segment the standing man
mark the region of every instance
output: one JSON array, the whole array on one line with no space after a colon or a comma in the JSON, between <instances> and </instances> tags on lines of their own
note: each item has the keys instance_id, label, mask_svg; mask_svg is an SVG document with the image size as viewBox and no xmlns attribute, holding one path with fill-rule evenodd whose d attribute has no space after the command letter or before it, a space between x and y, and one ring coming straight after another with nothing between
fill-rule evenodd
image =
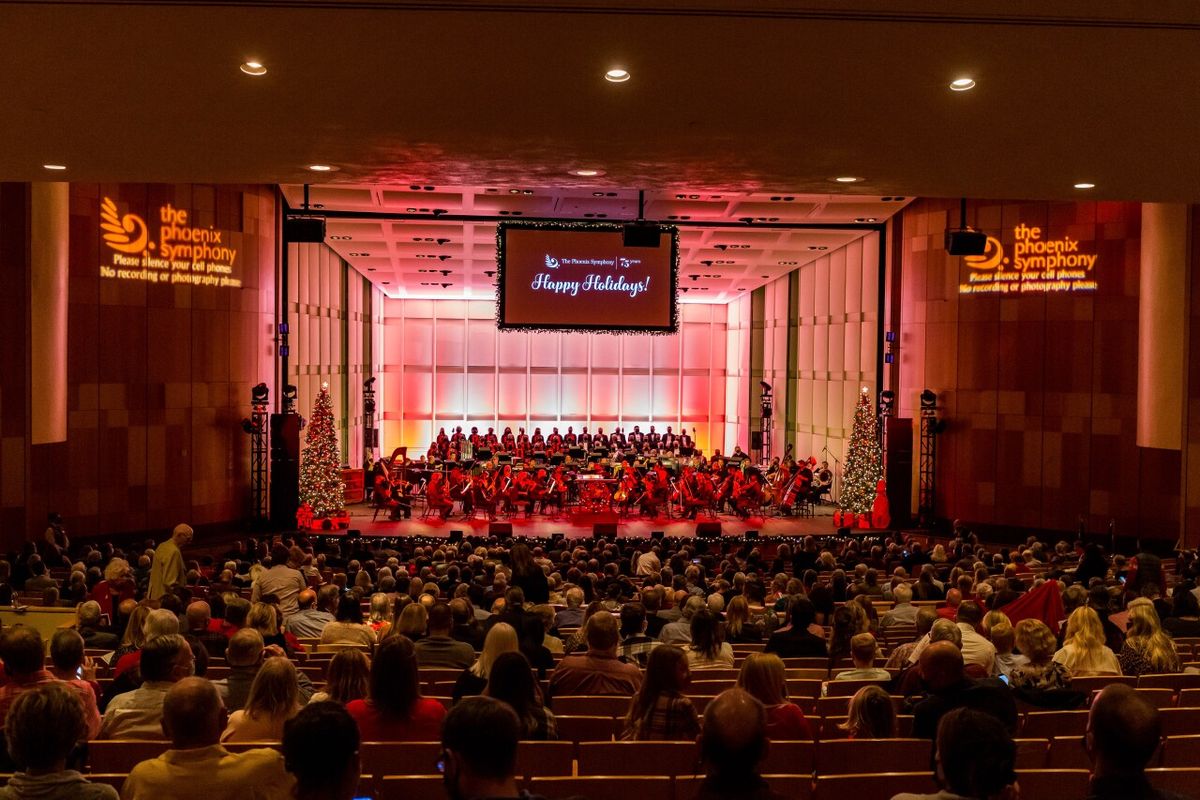
<instances>
[{"instance_id":1,"label":"standing man","mask_svg":"<svg viewBox=\"0 0 1200 800\"><path fill-rule=\"evenodd\" d=\"M184 522L174 527L171 538L165 541L156 548L151 567L148 597L152 601L158 600L163 596L186 584L186 573L181 548L191 542L193 537L193 529Z\"/></svg>"},{"instance_id":2,"label":"standing man","mask_svg":"<svg viewBox=\"0 0 1200 800\"><path fill-rule=\"evenodd\" d=\"M294 546L290 548L281 542L274 545L271 550L271 567L261 573L252 585L251 602L259 602L263 595L273 594L278 598L280 610L285 619L299 611L298 595L307 589L307 583L304 577L296 567L303 563L305 553L301 548Z\"/></svg>"}]
</instances>

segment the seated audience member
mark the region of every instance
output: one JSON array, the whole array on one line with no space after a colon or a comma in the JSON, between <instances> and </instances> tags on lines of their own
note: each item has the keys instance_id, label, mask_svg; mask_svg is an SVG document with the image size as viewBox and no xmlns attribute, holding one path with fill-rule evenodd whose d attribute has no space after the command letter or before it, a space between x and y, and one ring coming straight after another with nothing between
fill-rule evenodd
<instances>
[{"instance_id":1,"label":"seated audience member","mask_svg":"<svg viewBox=\"0 0 1200 800\"><path fill-rule=\"evenodd\" d=\"M295 778L295 800L352 800L357 794L361 764L359 753L360 741L357 725L341 705L330 702L316 702L307 706L285 724L282 741L285 767Z\"/></svg>"},{"instance_id":2,"label":"seated audience member","mask_svg":"<svg viewBox=\"0 0 1200 800\"><path fill-rule=\"evenodd\" d=\"M863 680L890 681L892 676L886 669L875 667L874 661L878 648L874 635L868 633L860 633L853 636L850 643L850 653L854 668L839 673L832 679L837 680Z\"/></svg>"},{"instance_id":3,"label":"seated audience member","mask_svg":"<svg viewBox=\"0 0 1200 800\"><path fill-rule=\"evenodd\" d=\"M901 583L892 590L895 605L891 609L881 616L879 623L880 630L898 624L915 625L919 608L911 604L912 596L911 587L905 583Z\"/></svg>"},{"instance_id":4,"label":"seated audience member","mask_svg":"<svg viewBox=\"0 0 1200 800\"><path fill-rule=\"evenodd\" d=\"M677 621L666 623L659 634L659 641L665 644L685 645L691 642L691 620L695 613L706 607L705 601L703 597L693 595L687 598Z\"/></svg>"},{"instance_id":5,"label":"seated audience member","mask_svg":"<svg viewBox=\"0 0 1200 800\"><path fill-rule=\"evenodd\" d=\"M92 784L76 771L67 769L67 763L78 743L89 738L83 708L73 690L59 683L51 682L21 694L10 706L5 727L8 753L20 771L10 777L5 787L0 789L0 800L117 800L117 790L103 784Z\"/></svg>"},{"instance_id":6,"label":"seated audience member","mask_svg":"<svg viewBox=\"0 0 1200 800\"><path fill-rule=\"evenodd\" d=\"M169 689L181 680L192 676L195 662L190 647L184 638L177 633L155 637L142 647L139 667L143 681L140 688L115 696L107 706L98 739L159 739L163 732L163 704Z\"/></svg>"},{"instance_id":7,"label":"seated audience member","mask_svg":"<svg viewBox=\"0 0 1200 800\"><path fill-rule=\"evenodd\" d=\"M505 653L518 651L519 647L515 630L506 623L500 623L493 626L488 632L481 652L473 665L464 670L457 680L452 691L452 699L456 704L462 697L481 694L485 690L492 666L499 657Z\"/></svg>"},{"instance_id":8,"label":"seated audience member","mask_svg":"<svg viewBox=\"0 0 1200 800\"><path fill-rule=\"evenodd\" d=\"M440 701L423 697L419 690L418 668L412 642L405 637L397 635L387 638L378 648L371 665L368 698L349 702L345 707L358 724L360 735L363 741L386 741L395 742L436 740L445 711Z\"/></svg>"},{"instance_id":9,"label":"seated audience member","mask_svg":"<svg viewBox=\"0 0 1200 800\"><path fill-rule=\"evenodd\" d=\"M976 682L966 678L961 652L951 641L932 642L921 654L919 665L921 674L928 691L927 696L913 707L913 737L932 739L936 736L938 723L943 716L955 708L966 707L986 712L999 719L1008 730L1015 730L1018 718L1016 705L1009 688L992 678Z\"/></svg>"},{"instance_id":10,"label":"seated audience member","mask_svg":"<svg viewBox=\"0 0 1200 800\"><path fill-rule=\"evenodd\" d=\"M520 651L502 654L492 666L484 695L506 702L513 709L521 723L521 739L545 741L558 739L554 715L543 705L538 686L534 680L531 665Z\"/></svg>"},{"instance_id":11,"label":"seated audience member","mask_svg":"<svg viewBox=\"0 0 1200 800\"><path fill-rule=\"evenodd\" d=\"M449 605L452 614L453 624L451 635L455 640L466 643L475 651L482 649L484 639L482 627L474 617L473 610L469 600L463 596L452 600Z\"/></svg>"},{"instance_id":12,"label":"seated audience member","mask_svg":"<svg viewBox=\"0 0 1200 800\"><path fill-rule=\"evenodd\" d=\"M413 602L396 609L394 623L386 630L393 634L403 635L415 644L427 636L428 626L428 609L421 602Z\"/></svg>"},{"instance_id":13,"label":"seated audience member","mask_svg":"<svg viewBox=\"0 0 1200 800\"><path fill-rule=\"evenodd\" d=\"M51 667L49 671L54 678L67 683L83 697L90 695L91 700L84 703L86 727L89 739L95 737L100 730L101 720L97 704L98 686L96 679L97 668L93 660L85 655L83 639L76 630L67 628L56 631L51 641L50 649Z\"/></svg>"},{"instance_id":14,"label":"seated audience member","mask_svg":"<svg viewBox=\"0 0 1200 800\"><path fill-rule=\"evenodd\" d=\"M329 662L326 669L326 681L322 690L313 694L309 703L334 702L343 706L354 700L363 699L367 697L369 687L370 661L364 652L354 649L347 649L337 652Z\"/></svg>"},{"instance_id":15,"label":"seated audience member","mask_svg":"<svg viewBox=\"0 0 1200 800\"><path fill-rule=\"evenodd\" d=\"M220 632L228 638L232 637L235 633L244 627L252 605L249 601L235 594L228 594L225 600L225 610Z\"/></svg>"},{"instance_id":16,"label":"seated audience member","mask_svg":"<svg viewBox=\"0 0 1200 800\"><path fill-rule=\"evenodd\" d=\"M622 661L644 667L648 659L649 653L661 643L646 634L647 626L646 610L642 604L634 602L624 605L620 612L621 640L619 653Z\"/></svg>"},{"instance_id":17,"label":"seated audience member","mask_svg":"<svg viewBox=\"0 0 1200 800\"><path fill-rule=\"evenodd\" d=\"M923 607L918 610L916 621L916 638L912 641L896 646L891 652L885 665L889 669L902 669L915 660L913 654L918 646L923 646L934 624L938 619L934 609Z\"/></svg>"},{"instance_id":18,"label":"seated audience member","mask_svg":"<svg viewBox=\"0 0 1200 800\"><path fill-rule=\"evenodd\" d=\"M951 588L946 592L945 601L945 605L937 608L937 613L940 618L956 621L958 612L962 601L962 594L958 588Z\"/></svg>"},{"instance_id":19,"label":"seated audience member","mask_svg":"<svg viewBox=\"0 0 1200 800\"><path fill-rule=\"evenodd\" d=\"M801 596L793 597L789 611L789 624L772 633L765 648L765 652L775 653L782 658L807 657L824 657L829 654L825 639L815 635L809 631L809 626L813 624L815 615L813 604L808 598Z\"/></svg>"},{"instance_id":20,"label":"seated audience member","mask_svg":"<svg viewBox=\"0 0 1200 800\"><path fill-rule=\"evenodd\" d=\"M732 644L739 643L759 643L763 641L764 629L762 624L751 619L749 605L744 595L736 595L729 602L725 614L725 640Z\"/></svg>"},{"instance_id":21,"label":"seated audience member","mask_svg":"<svg viewBox=\"0 0 1200 800\"><path fill-rule=\"evenodd\" d=\"M518 789L515 774L518 741L521 733L520 721L509 705L489 697L468 697L454 707L446 716L440 737L444 754L444 781L446 793L450 800L468 800L472 798L488 798L502 800L531 797Z\"/></svg>"},{"instance_id":22,"label":"seated audience member","mask_svg":"<svg viewBox=\"0 0 1200 800\"><path fill-rule=\"evenodd\" d=\"M289 658L298 651L299 642L284 632L281 626L278 608L270 602L264 602L260 601L253 604L246 620L246 627L256 630L262 635L265 645L279 647ZM271 595L266 595L269 600Z\"/></svg>"},{"instance_id":23,"label":"seated audience member","mask_svg":"<svg viewBox=\"0 0 1200 800\"><path fill-rule=\"evenodd\" d=\"M633 698L626 718L622 739L639 741L654 740L691 740L700 732L695 706L685 694L690 683L690 670L686 654L680 648L669 645L661 645L650 652L647 662L645 677Z\"/></svg>"},{"instance_id":24,"label":"seated audience member","mask_svg":"<svg viewBox=\"0 0 1200 800\"><path fill-rule=\"evenodd\" d=\"M487 619L484 624L485 632L497 624L505 623L510 625L517 634L520 649L535 668L542 674L553 666L554 659L544 645L545 631L540 617L525 607L524 591L518 586L514 586L507 589L504 594L504 602L502 610Z\"/></svg>"},{"instance_id":25,"label":"seated audience member","mask_svg":"<svg viewBox=\"0 0 1200 800\"><path fill-rule=\"evenodd\" d=\"M763 705L742 689L732 688L723 692L709 703L705 711L699 743L706 774L696 796L697 800L773 800L779 797L761 776L758 767L767 750L766 717Z\"/></svg>"},{"instance_id":26,"label":"seated audience member","mask_svg":"<svg viewBox=\"0 0 1200 800\"><path fill-rule=\"evenodd\" d=\"M307 589L307 584L303 576L296 567L303 563L305 553L298 547L289 548L280 542L271 549L271 566L260 573L252 585L251 602L259 602L265 595L274 595L284 618L298 611L298 595Z\"/></svg>"},{"instance_id":27,"label":"seated audience member","mask_svg":"<svg viewBox=\"0 0 1200 800\"><path fill-rule=\"evenodd\" d=\"M1071 675L1067 667L1054 659L1057 642L1053 633L1044 622L1034 619L1025 619L1018 622L1015 629L1015 644L1028 662L1012 669L1009 675L1010 687L1034 692L1070 689Z\"/></svg>"},{"instance_id":28,"label":"seated audience member","mask_svg":"<svg viewBox=\"0 0 1200 800\"><path fill-rule=\"evenodd\" d=\"M691 621L691 638L686 650L691 668L696 670L711 669L733 669L735 661L734 654L731 645L723 640L722 626L717 615L706 607L693 614Z\"/></svg>"},{"instance_id":29,"label":"seated audience member","mask_svg":"<svg viewBox=\"0 0 1200 800\"><path fill-rule=\"evenodd\" d=\"M891 698L884 689L876 685L869 685L859 689L849 701L846 721L837 727L846 732L849 739L866 739L895 738L897 731L897 719Z\"/></svg>"},{"instance_id":30,"label":"seated audience member","mask_svg":"<svg viewBox=\"0 0 1200 800\"><path fill-rule=\"evenodd\" d=\"M277 741L281 740L285 723L298 712L301 707L296 668L286 658L271 658L264 662L254 679L244 708L233 712L221 737L220 742L240 742Z\"/></svg>"},{"instance_id":31,"label":"seated audience member","mask_svg":"<svg viewBox=\"0 0 1200 800\"><path fill-rule=\"evenodd\" d=\"M428 610L428 636L415 643L414 648L419 666L427 668L445 668L464 669L470 666L476 658L472 646L456 640L450 636L453 623L450 607L444 603L437 603Z\"/></svg>"},{"instance_id":32,"label":"seated audience member","mask_svg":"<svg viewBox=\"0 0 1200 800\"><path fill-rule=\"evenodd\" d=\"M583 622L583 603L585 595L582 589L573 586L567 590L565 595L566 607L557 612L555 628L579 628Z\"/></svg>"},{"instance_id":33,"label":"seated audience member","mask_svg":"<svg viewBox=\"0 0 1200 800\"><path fill-rule=\"evenodd\" d=\"M641 672L636 665L623 663L617 659L618 625L615 617L607 611L597 611L589 619L586 625L586 639L588 648L585 654L565 656L553 671L549 680L549 695L632 695L640 687L642 680Z\"/></svg>"},{"instance_id":34,"label":"seated audience member","mask_svg":"<svg viewBox=\"0 0 1200 800\"><path fill-rule=\"evenodd\" d=\"M353 644L373 647L377 641L375 631L365 623L359 599L352 593L340 597L337 607L336 620L324 626L320 639L320 644Z\"/></svg>"},{"instance_id":35,"label":"seated audience member","mask_svg":"<svg viewBox=\"0 0 1200 800\"><path fill-rule=\"evenodd\" d=\"M307 588L297 595L297 611L284 619L284 630L299 638L319 639L328 623L334 622L336 618L333 612L337 606L339 594L336 586L329 585L321 587L319 593Z\"/></svg>"},{"instance_id":36,"label":"seated audience member","mask_svg":"<svg viewBox=\"0 0 1200 800\"><path fill-rule=\"evenodd\" d=\"M43 685L56 682L54 676L44 668L45 652L43 642L37 630L23 625L15 625L4 630L0 637L0 658L3 662L6 681L0 688L0 722L6 719L10 706L18 697ZM88 738L94 738L99 730L96 697L91 686L82 681L78 682L72 681L68 686L80 700L88 726Z\"/></svg>"},{"instance_id":37,"label":"seated audience member","mask_svg":"<svg viewBox=\"0 0 1200 800\"><path fill-rule=\"evenodd\" d=\"M226 715L216 688L208 681L198 678L186 678L173 685L166 695L162 708L161 731L171 743L171 748L159 756L136 765L127 777L121 792L122 800L246 800L291 800L294 781L285 769L283 756L274 749L256 748L233 754L218 743L226 722Z\"/></svg>"},{"instance_id":38,"label":"seated audience member","mask_svg":"<svg viewBox=\"0 0 1200 800\"><path fill-rule=\"evenodd\" d=\"M119 643L117 635L102 628L102 611L99 603L93 600L87 600L79 605L76 611L76 629L82 637L86 648L108 650L115 650Z\"/></svg>"},{"instance_id":39,"label":"seated audience member","mask_svg":"<svg viewBox=\"0 0 1200 800\"><path fill-rule=\"evenodd\" d=\"M211 608L206 601L194 601L187 606L186 614L187 634L196 638L212 658L224 658L229 639L213 628L211 617Z\"/></svg>"},{"instance_id":40,"label":"seated audience member","mask_svg":"<svg viewBox=\"0 0 1200 800\"><path fill-rule=\"evenodd\" d=\"M962 645L961 649L964 661L968 666L973 665L979 667L983 675L994 676L996 667L996 647L977 631L983 619L983 609L974 601L963 601L959 606L956 620L958 627L962 634L961 639Z\"/></svg>"},{"instance_id":41,"label":"seated audience member","mask_svg":"<svg viewBox=\"0 0 1200 800\"><path fill-rule=\"evenodd\" d=\"M150 611L145 617L143 625L143 642L148 642L158 636L164 635L179 634L180 630L178 617L172 612L164 608L158 608ZM113 671L113 679L118 679L126 672L140 664L141 650L137 649L123 655L116 661Z\"/></svg>"},{"instance_id":42,"label":"seated audience member","mask_svg":"<svg viewBox=\"0 0 1200 800\"><path fill-rule=\"evenodd\" d=\"M1089 800L1187 800L1184 796L1153 788L1144 772L1160 743L1162 730L1160 714L1154 705L1131 687L1120 684L1110 684L1103 689L1091 704L1084 741L1086 750L1092 763L1092 776L1088 796Z\"/></svg>"},{"instance_id":43,"label":"seated audience member","mask_svg":"<svg viewBox=\"0 0 1200 800\"><path fill-rule=\"evenodd\" d=\"M1121 675L1121 669L1118 661L1112 650L1105 643L1104 631L1097 613L1093 608L1086 606L1075 610L1068 619L1066 634L1063 647L1055 653L1054 660L1064 665L1074 677L1094 675Z\"/></svg>"},{"instance_id":44,"label":"seated audience member","mask_svg":"<svg viewBox=\"0 0 1200 800\"><path fill-rule=\"evenodd\" d=\"M936 739L936 780L943 790L936 794L918 794L902 793L894 796L892 800L944 800L948 798L974 798L980 800L1015 800L1019 795L1015 770L1016 747L1009 733L999 721L984 713L965 708L948 712L939 723Z\"/></svg>"},{"instance_id":45,"label":"seated audience member","mask_svg":"<svg viewBox=\"0 0 1200 800\"><path fill-rule=\"evenodd\" d=\"M538 604L531 609L541 622L544 633L542 645L551 655L564 653L564 644L561 638L551 634L555 629L554 625L556 616L554 607L547 604Z\"/></svg>"},{"instance_id":46,"label":"seated audience member","mask_svg":"<svg viewBox=\"0 0 1200 800\"><path fill-rule=\"evenodd\" d=\"M221 695L226 710L238 711L245 706L251 687L263 660L265 646L261 634L253 628L241 628L230 639L226 654L226 660L230 669L227 677L213 681Z\"/></svg>"},{"instance_id":47,"label":"seated audience member","mask_svg":"<svg viewBox=\"0 0 1200 800\"><path fill-rule=\"evenodd\" d=\"M1015 642L1015 633L1011 624L1006 621L1002 621L995 624L989 629L990 639L996 650L995 665L993 674L1002 675L1011 679L1012 672L1016 669L1029 663L1029 659L1023 655L1013 653Z\"/></svg>"},{"instance_id":48,"label":"seated audience member","mask_svg":"<svg viewBox=\"0 0 1200 800\"><path fill-rule=\"evenodd\" d=\"M766 713L766 736L772 740L812 740L812 732L809 723L800 707L791 702L788 697L785 666L779 656L772 653L753 653L747 657L742 666L736 684L764 705Z\"/></svg>"},{"instance_id":49,"label":"seated audience member","mask_svg":"<svg viewBox=\"0 0 1200 800\"><path fill-rule=\"evenodd\" d=\"M1200 636L1200 599L1195 592L1187 590L1188 584L1179 586L1172 594L1172 609L1170 614L1163 622L1163 628L1174 637L1195 637Z\"/></svg>"},{"instance_id":50,"label":"seated audience member","mask_svg":"<svg viewBox=\"0 0 1200 800\"><path fill-rule=\"evenodd\" d=\"M1182 665L1172 638L1162 630L1158 616L1151 601L1139 599L1130 604L1129 619L1125 641L1117 658L1123 675L1137 675L1157 673L1177 673L1182 671Z\"/></svg>"}]
</instances>

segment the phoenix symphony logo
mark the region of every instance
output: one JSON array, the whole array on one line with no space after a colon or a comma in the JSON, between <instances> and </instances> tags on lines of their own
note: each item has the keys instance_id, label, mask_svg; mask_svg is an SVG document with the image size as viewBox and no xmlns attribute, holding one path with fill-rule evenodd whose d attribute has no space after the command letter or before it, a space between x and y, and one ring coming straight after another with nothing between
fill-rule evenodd
<instances>
[{"instance_id":1,"label":"phoenix symphony logo","mask_svg":"<svg viewBox=\"0 0 1200 800\"><path fill-rule=\"evenodd\" d=\"M167 204L159 207L157 237L152 241L146 219L135 213L121 214L115 201L104 196L100 206L100 228L104 244L112 251L110 264L100 264L100 277L149 282L239 288L243 281L233 275L239 254L238 234L218 229L212 226L204 227L189 224L189 212Z\"/></svg>"},{"instance_id":2,"label":"phoenix symphony logo","mask_svg":"<svg viewBox=\"0 0 1200 800\"><path fill-rule=\"evenodd\" d=\"M1021 223L1014 230L1014 243L1011 257L1007 255L1003 243L994 236L988 236L983 254L963 257L963 261L970 271L967 282L959 285L959 294L1011 294L1077 292L1095 292L1099 286L1092 274L1098 259L1098 254L1080 252L1081 241L1067 236L1057 239L1043 238L1042 228Z\"/></svg>"}]
</instances>

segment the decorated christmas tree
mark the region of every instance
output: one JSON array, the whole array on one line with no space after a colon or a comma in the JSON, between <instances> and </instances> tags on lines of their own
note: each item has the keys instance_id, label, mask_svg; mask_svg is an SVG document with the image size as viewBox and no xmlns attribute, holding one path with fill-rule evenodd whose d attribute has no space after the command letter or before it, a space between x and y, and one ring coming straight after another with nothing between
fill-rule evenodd
<instances>
[{"instance_id":1,"label":"decorated christmas tree","mask_svg":"<svg viewBox=\"0 0 1200 800\"><path fill-rule=\"evenodd\" d=\"M843 483L839 501L842 509L857 516L870 514L876 495L877 485L882 477L882 462L877 425L877 418L872 407L869 391L865 386L860 394L855 411L852 434L848 447Z\"/></svg>"},{"instance_id":2,"label":"decorated christmas tree","mask_svg":"<svg viewBox=\"0 0 1200 800\"><path fill-rule=\"evenodd\" d=\"M323 384L307 426L306 446L302 454L299 487L301 504L308 506L314 518L323 518L341 509L344 503L344 489L340 474L340 452L334 427L332 405L327 384Z\"/></svg>"}]
</instances>

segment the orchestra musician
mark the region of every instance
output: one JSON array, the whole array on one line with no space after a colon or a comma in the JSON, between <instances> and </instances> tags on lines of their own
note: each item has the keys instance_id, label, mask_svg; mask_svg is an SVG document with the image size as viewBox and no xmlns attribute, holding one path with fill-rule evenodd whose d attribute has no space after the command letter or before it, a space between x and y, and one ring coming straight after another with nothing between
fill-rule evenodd
<instances>
[{"instance_id":1,"label":"orchestra musician","mask_svg":"<svg viewBox=\"0 0 1200 800\"><path fill-rule=\"evenodd\" d=\"M499 473L489 475L483 466L476 466L472 472L472 486L471 491L472 509L480 508L486 511L490 520L494 521L496 517L496 509L497 495L495 485L495 480Z\"/></svg>"},{"instance_id":2,"label":"orchestra musician","mask_svg":"<svg viewBox=\"0 0 1200 800\"><path fill-rule=\"evenodd\" d=\"M441 472L434 472L430 478L426 491L427 504L429 509L438 513L443 521L447 519L453 506L453 502L450 497L444 477Z\"/></svg>"},{"instance_id":3,"label":"orchestra musician","mask_svg":"<svg viewBox=\"0 0 1200 800\"><path fill-rule=\"evenodd\" d=\"M755 511L761 508L764 500L764 496L761 478L757 470L751 470L742 485L736 492L734 502L735 513L742 519L747 519Z\"/></svg>"},{"instance_id":4,"label":"orchestra musician","mask_svg":"<svg viewBox=\"0 0 1200 800\"><path fill-rule=\"evenodd\" d=\"M694 469L690 466L684 466L681 471L681 477L677 484L678 490L678 501L686 519L695 519L700 509L707 505L706 499L701 495L698 478ZM709 483L710 490L711 494L711 483Z\"/></svg>"}]
</instances>

